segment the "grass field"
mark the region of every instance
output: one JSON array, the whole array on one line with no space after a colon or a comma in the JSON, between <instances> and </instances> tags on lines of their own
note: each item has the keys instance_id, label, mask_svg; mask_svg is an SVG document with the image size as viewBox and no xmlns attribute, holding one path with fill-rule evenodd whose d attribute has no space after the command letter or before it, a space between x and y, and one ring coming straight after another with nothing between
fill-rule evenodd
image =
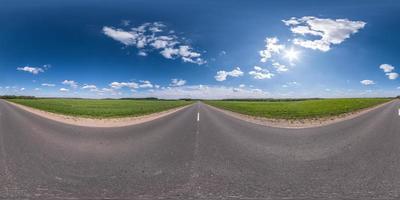
<instances>
[{"instance_id":1,"label":"grass field","mask_svg":"<svg viewBox=\"0 0 400 200\"><path fill-rule=\"evenodd\" d=\"M308 119L333 116L342 114L377 105L391 100L390 99L384 98L352 98L350 99L323 99L313 100L291 101L269 102L271 101L205 101L206 103L216 107L248 115L260 117L280 119Z\"/></svg>"},{"instance_id":2,"label":"grass field","mask_svg":"<svg viewBox=\"0 0 400 200\"><path fill-rule=\"evenodd\" d=\"M49 112L73 116L92 118L109 118L128 117L145 115L170 109L190 104L190 101L174 101L152 100L100 100L78 99L9 99L9 101L31 107Z\"/></svg>"}]
</instances>

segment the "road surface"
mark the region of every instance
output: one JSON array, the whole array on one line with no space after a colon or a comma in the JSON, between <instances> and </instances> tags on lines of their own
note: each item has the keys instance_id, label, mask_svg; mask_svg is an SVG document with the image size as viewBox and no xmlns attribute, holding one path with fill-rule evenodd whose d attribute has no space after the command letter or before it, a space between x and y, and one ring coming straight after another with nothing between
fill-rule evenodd
<instances>
[{"instance_id":1,"label":"road surface","mask_svg":"<svg viewBox=\"0 0 400 200\"><path fill-rule=\"evenodd\" d=\"M68 125L42 118L0 100L0 199L72 199L76 198L87 199L390 199L400 198L400 117L398 111L400 103L398 100L353 119L322 127L302 129L284 129L267 127L250 123L234 118L200 103L161 118L138 125L116 128L88 128Z\"/></svg>"}]
</instances>

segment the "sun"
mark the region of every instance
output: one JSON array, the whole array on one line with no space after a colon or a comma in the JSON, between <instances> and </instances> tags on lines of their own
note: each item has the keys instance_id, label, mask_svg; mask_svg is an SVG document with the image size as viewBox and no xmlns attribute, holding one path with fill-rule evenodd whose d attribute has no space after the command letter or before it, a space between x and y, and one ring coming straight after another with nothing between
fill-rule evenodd
<instances>
[{"instance_id":1,"label":"sun","mask_svg":"<svg viewBox=\"0 0 400 200\"><path fill-rule=\"evenodd\" d=\"M290 61L291 63L294 60L298 60L299 56L299 52L292 48L290 49L285 51L284 53L284 57Z\"/></svg>"}]
</instances>

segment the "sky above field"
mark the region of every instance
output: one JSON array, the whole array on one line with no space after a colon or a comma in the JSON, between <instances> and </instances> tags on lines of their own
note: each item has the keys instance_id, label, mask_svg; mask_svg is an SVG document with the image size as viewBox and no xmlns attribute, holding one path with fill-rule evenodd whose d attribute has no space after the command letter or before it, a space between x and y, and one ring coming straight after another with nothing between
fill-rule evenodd
<instances>
[{"instance_id":1,"label":"sky above field","mask_svg":"<svg viewBox=\"0 0 400 200\"><path fill-rule=\"evenodd\" d=\"M398 51L400 44L400 1L283 1L246 0L194 1L108 0L100 1L71 1L44 0L33 1L5 0L0 8L0 94L54 97L88 97L92 98L147 97L172 98L277 98L394 96L400 94L400 57Z\"/></svg>"}]
</instances>

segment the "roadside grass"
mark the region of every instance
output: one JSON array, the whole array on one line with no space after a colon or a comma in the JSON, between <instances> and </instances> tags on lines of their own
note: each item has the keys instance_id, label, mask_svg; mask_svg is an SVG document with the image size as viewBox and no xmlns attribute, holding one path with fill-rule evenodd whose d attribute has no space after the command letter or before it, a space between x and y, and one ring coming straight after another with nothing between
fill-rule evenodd
<instances>
[{"instance_id":1,"label":"roadside grass","mask_svg":"<svg viewBox=\"0 0 400 200\"><path fill-rule=\"evenodd\" d=\"M113 100L75 99L8 99L8 101L34 108L54 113L72 116L90 118L110 118L131 117L145 115L183 106L194 103L190 101L176 100Z\"/></svg>"},{"instance_id":2,"label":"roadside grass","mask_svg":"<svg viewBox=\"0 0 400 200\"><path fill-rule=\"evenodd\" d=\"M303 119L311 119L335 116L342 114L351 112L370 107L392 100L388 98L343 98L341 99L324 99L310 100L288 101L250 101L237 101L233 100L205 101L208 104L220 108L252 116L279 119L288 119L292 120Z\"/></svg>"}]
</instances>

